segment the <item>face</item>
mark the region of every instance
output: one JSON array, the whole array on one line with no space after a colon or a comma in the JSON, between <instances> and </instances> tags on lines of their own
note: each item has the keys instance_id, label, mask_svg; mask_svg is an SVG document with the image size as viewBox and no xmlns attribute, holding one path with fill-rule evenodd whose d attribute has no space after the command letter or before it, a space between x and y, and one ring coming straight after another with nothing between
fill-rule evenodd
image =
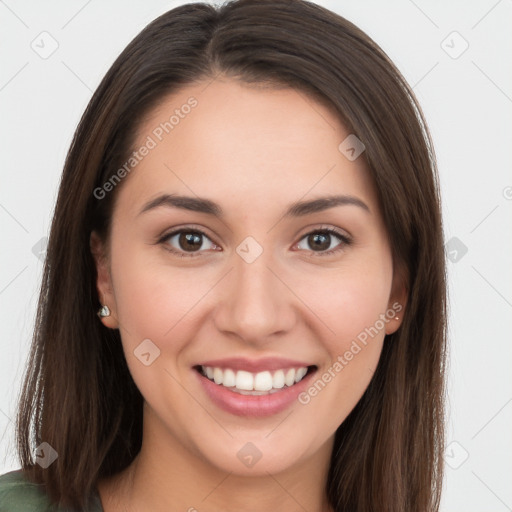
<instances>
[{"instance_id":1,"label":"face","mask_svg":"<svg viewBox=\"0 0 512 512\"><path fill-rule=\"evenodd\" d=\"M391 253L376 194L363 157L338 149L349 133L329 108L292 89L254 88L226 79L189 86L162 101L138 129L136 164L118 187L107 260L98 257L105 248L93 232L90 243L97 260L99 296L113 313L102 321L108 327L119 328L129 369L145 400L144 429L153 433L154 445L176 444L190 457L234 474L271 474L299 464L332 446L333 435L364 393L378 364L385 335L399 328L404 291L394 274ZM317 200L341 196L329 204Z\"/></svg>"}]
</instances>

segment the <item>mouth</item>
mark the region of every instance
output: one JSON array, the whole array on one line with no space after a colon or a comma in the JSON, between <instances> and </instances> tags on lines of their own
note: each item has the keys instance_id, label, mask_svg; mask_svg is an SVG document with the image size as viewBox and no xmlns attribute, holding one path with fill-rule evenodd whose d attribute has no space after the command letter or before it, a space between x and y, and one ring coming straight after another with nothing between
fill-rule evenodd
<instances>
[{"instance_id":1,"label":"mouth","mask_svg":"<svg viewBox=\"0 0 512 512\"><path fill-rule=\"evenodd\" d=\"M279 365L278 360L266 366L271 369L265 369L258 371L249 371L248 365L234 360L230 366L228 362L195 365L193 369L209 399L216 405L225 411L239 416L254 417L262 417L275 414L289 407L296 399L299 394L306 389L318 369L317 365L309 365L288 363Z\"/></svg>"},{"instance_id":2,"label":"mouth","mask_svg":"<svg viewBox=\"0 0 512 512\"><path fill-rule=\"evenodd\" d=\"M255 373L243 370L238 370L226 368L198 365L193 368L204 377L217 385L225 387L231 391L248 396L258 396L276 393L283 389L289 388L300 382L310 373L317 369L315 365L279 369L271 372L267 370Z\"/></svg>"}]
</instances>

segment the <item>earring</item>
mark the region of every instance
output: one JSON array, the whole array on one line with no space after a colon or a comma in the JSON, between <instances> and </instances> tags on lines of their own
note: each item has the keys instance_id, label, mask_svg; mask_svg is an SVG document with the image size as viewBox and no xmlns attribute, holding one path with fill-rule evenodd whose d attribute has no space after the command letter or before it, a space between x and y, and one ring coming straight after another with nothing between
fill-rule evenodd
<instances>
[{"instance_id":1,"label":"earring","mask_svg":"<svg viewBox=\"0 0 512 512\"><path fill-rule=\"evenodd\" d=\"M396 315L395 320L399 320L401 318L397 316Z\"/></svg>"},{"instance_id":2,"label":"earring","mask_svg":"<svg viewBox=\"0 0 512 512\"><path fill-rule=\"evenodd\" d=\"M111 313L110 310L107 305L103 305L99 310L98 313L97 313L100 318L102 318L110 316Z\"/></svg>"}]
</instances>

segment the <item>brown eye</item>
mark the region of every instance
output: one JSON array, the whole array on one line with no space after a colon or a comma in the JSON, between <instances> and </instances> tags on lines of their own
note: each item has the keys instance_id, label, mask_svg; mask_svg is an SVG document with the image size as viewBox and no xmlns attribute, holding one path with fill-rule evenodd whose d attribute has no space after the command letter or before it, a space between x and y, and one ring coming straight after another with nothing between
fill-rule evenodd
<instances>
[{"instance_id":1,"label":"brown eye","mask_svg":"<svg viewBox=\"0 0 512 512\"><path fill-rule=\"evenodd\" d=\"M197 233L181 232L178 236L178 241L177 239L178 244L182 249L187 250L192 250L194 251L200 249L202 244L202 235Z\"/></svg>"},{"instance_id":2,"label":"brown eye","mask_svg":"<svg viewBox=\"0 0 512 512\"><path fill-rule=\"evenodd\" d=\"M321 229L308 233L301 239L305 241L305 247L300 247L302 241L297 246L298 248L308 250L319 256L328 255L335 253L351 243L351 240L345 235L333 229ZM335 242L336 238L340 241L337 245Z\"/></svg>"},{"instance_id":3,"label":"brown eye","mask_svg":"<svg viewBox=\"0 0 512 512\"><path fill-rule=\"evenodd\" d=\"M323 250L328 250L331 244L331 235L324 233L314 233L316 234L311 234L307 236L308 245L316 250L325 251Z\"/></svg>"},{"instance_id":4,"label":"brown eye","mask_svg":"<svg viewBox=\"0 0 512 512\"><path fill-rule=\"evenodd\" d=\"M206 234L198 230L191 230L181 229L168 234L161 238L158 242L163 244L166 249L181 256L194 256L194 253L198 253L208 249L215 249L217 246L208 238Z\"/></svg>"}]
</instances>

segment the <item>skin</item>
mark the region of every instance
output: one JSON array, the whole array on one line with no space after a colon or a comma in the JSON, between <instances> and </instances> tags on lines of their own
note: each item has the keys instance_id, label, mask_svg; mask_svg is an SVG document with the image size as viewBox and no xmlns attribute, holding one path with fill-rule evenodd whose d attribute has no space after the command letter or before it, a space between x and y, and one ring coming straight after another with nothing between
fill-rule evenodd
<instances>
[{"instance_id":1,"label":"skin","mask_svg":"<svg viewBox=\"0 0 512 512\"><path fill-rule=\"evenodd\" d=\"M97 485L106 512L129 510L224 512L230 510L250 512L270 510L324 512L329 509L324 491L335 431L361 398L378 363L385 335L398 330L402 315L392 319L306 406L295 401L289 409L267 418L244 418L221 410L208 400L191 366L206 360L240 355L254 360L265 356L289 357L317 364L319 376L350 348L352 341L396 301L405 304L405 289L393 268L392 257L375 190L363 156L351 162L337 148L349 134L330 108L292 89L257 88L227 78L190 85L163 100L139 126L136 148L141 146L154 129L193 95L199 104L125 177L117 196L108 248L93 232L90 245L97 262L99 296L113 314L101 320L108 328L119 328L129 369L145 400L142 451L125 471ZM164 192L204 197L221 204L226 216L221 220L204 213L163 207L138 215L144 204ZM358 197L370 210L347 204L297 218L282 217L287 206L298 200L309 200L337 193ZM199 228L207 234L198 252L183 246L176 235L159 245L157 239L174 228ZM328 226L352 238L349 246L333 235L318 252L306 235ZM160 356L147 367L133 354L137 346L148 337L160 349ZM247 263L235 250L248 235L254 238L264 251L253 263ZM236 454L247 442L255 444L263 456L253 467L245 467ZM166 246L195 256L182 258L166 250ZM342 247L335 253L319 256L320 252Z\"/></svg>"}]
</instances>

